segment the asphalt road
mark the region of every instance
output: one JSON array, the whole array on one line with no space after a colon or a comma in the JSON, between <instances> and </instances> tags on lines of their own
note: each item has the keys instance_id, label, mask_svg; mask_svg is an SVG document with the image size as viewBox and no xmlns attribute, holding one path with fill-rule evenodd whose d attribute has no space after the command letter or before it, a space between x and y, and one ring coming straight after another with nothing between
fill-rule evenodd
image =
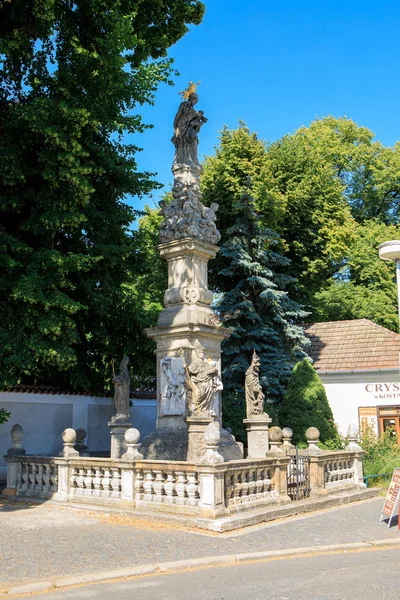
<instances>
[{"instance_id":1,"label":"asphalt road","mask_svg":"<svg viewBox=\"0 0 400 600\"><path fill-rule=\"evenodd\" d=\"M399 600L399 587L398 578L400 563L400 548L388 548L384 550L372 550L320 555L314 555L298 558L272 560L265 562L241 563L233 566L206 568L184 572L108 582L94 585L85 585L52 592L35 594L34 598L46 600L78 600L95 598L97 600L155 600L171 600L191 598L198 600L232 600L236 599L269 600Z\"/></svg>"}]
</instances>

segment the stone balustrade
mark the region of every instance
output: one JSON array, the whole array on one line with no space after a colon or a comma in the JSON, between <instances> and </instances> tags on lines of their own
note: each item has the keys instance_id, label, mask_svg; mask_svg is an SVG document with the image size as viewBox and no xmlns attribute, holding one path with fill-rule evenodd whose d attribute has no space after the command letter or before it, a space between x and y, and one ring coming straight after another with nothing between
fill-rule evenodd
<instances>
[{"instance_id":1,"label":"stone balustrade","mask_svg":"<svg viewBox=\"0 0 400 600\"><path fill-rule=\"evenodd\" d=\"M291 458L283 453L270 453L264 458L229 461L217 464L198 464L176 461L155 461L81 457L74 455L67 457L7 456L8 472L6 495L19 497L50 498L61 501L110 505L125 509L138 510L159 510L165 513L194 515L207 518L232 515L239 512L290 501L288 494L287 471ZM363 487L362 472L362 451L346 451L321 452L309 457L309 477L312 496L334 493L343 489Z\"/></svg>"},{"instance_id":2,"label":"stone balustrade","mask_svg":"<svg viewBox=\"0 0 400 600\"><path fill-rule=\"evenodd\" d=\"M85 459L74 458L70 459L69 470L69 496L71 500L79 500L96 502L99 501L115 502L121 499L122 488L121 479L122 481L121 470L118 465L114 461L95 458Z\"/></svg>"},{"instance_id":3,"label":"stone balustrade","mask_svg":"<svg viewBox=\"0 0 400 600\"><path fill-rule=\"evenodd\" d=\"M266 499L272 502L279 497L281 491L276 483L275 473L276 469L276 460L272 459L259 459L246 462L244 466L244 461L234 461L241 464L236 465L232 463L229 464L225 473L225 504L227 508L240 507L258 504L266 504Z\"/></svg>"},{"instance_id":4,"label":"stone balustrade","mask_svg":"<svg viewBox=\"0 0 400 600\"><path fill-rule=\"evenodd\" d=\"M171 463L167 461L141 461L136 463L135 498L137 506L149 503L154 504L163 504L167 506L188 507L194 507L198 506L200 498L199 485L199 474L194 465L184 462L175 462Z\"/></svg>"},{"instance_id":5,"label":"stone balustrade","mask_svg":"<svg viewBox=\"0 0 400 600\"><path fill-rule=\"evenodd\" d=\"M354 457L349 458L348 453L344 453L338 452L334 457L330 457L327 461L325 456L325 466L324 467L325 473L325 488L329 490L334 488L343 487L347 485L355 485L355 462Z\"/></svg>"},{"instance_id":6,"label":"stone balustrade","mask_svg":"<svg viewBox=\"0 0 400 600\"><path fill-rule=\"evenodd\" d=\"M7 456L6 460L8 465L7 476L7 482L6 495L12 496L39 498L50 498L58 491L58 468L60 459L52 457L21 455L23 456ZM14 493L8 493L13 489Z\"/></svg>"}]
</instances>

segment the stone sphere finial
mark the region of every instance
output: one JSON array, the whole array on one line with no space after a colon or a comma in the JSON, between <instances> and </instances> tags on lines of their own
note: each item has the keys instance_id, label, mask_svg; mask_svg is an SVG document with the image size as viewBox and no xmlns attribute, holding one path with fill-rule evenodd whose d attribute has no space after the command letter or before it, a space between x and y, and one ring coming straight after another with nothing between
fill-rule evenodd
<instances>
[{"instance_id":1,"label":"stone sphere finial","mask_svg":"<svg viewBox=\"0 0 400 600\"><path fill-rule=\"evenodd\" d=\"M305 434L308 441L316 442L319 441L320 434L319 430L315 427L310 427L306 430Z\"/></svg>"},{"instance_id":2,"label":"stone sphere finial","mask_svg":"<svg viewBox=\"0 0 400 600\"><path fill-rule=\"evenodd\" d=\"M319 430L315 427L310 427L306 430L305 434L308 442L309 448L308 447L309 454L314 455L322 454L323 450L318 447L318 443L320 436Z\"/></svg>"},{"instance_id":3,"label":"stone sphere finial","mask_svg":"<svg viewBox=\"0 0 400 600\"><path fill-rule=\"evenodd\" d=\"M277 427L278 426L274 426L269 429L269 436L270 442L274 442L278 443L282 440L283 434L281 428Z\"/></svg>"},{"instance_id":4,"label":"stone sphere finial","mask_svg":"<svg viewBox=\"0 0 400 600\"><path fill-rule=\"evenodd\" d=\"M134 428L130 428L128 429L127 429L124 435L125 441L129 444L136 444L139 442L140 438L140 433L138 429Z\"/></svg>"},{"instance_id":5,"label":"stone sphere finial","mask_svg":"<svg viewBox=\"0 0 400 600\"><path fill-rule=\"evenodd\" d=\"M75 430L71 428L68 428L63 431L62 436L63 442L66 444L74 444L76 440L77 435Z\"/></svg>"},{"instance_id":6,"label":"stone sphere finial","mask_svg":"<svg viewBox=\"0 0 400 600\"><path fill-rule=\"evenodd\" d=\"M294 448L293 443L292 445L291 440L293 436L293 431L292 429L288 427L284 427L282 430L283 441L282 444L286 449L289 449Z\"/></svg>"},{"instance_id":7,"label":"stone sphere finial","mask_svg":"<svg viewBox=\"0 0 400 600\"><path fill-rule=\"evenodd\" d=\"M135 428L129 428L125 431L124 438L126 443L127 449L125 453L121 456L121 460L126 461L135 461L143 459L143 454L140 453L138 449L140 446L139 444L140 434L139 430Z\"/></svg>"},{"instance_id":8,"label":"stone sphere finial","mask_svg":"<svg viewBox=\"0 0 400 600\"><path fill-rule=\"evenodd\" d=\"M24 432L22 426L16 423L11 430L11 437L12 447L7 451L7 455L11 456L14 455L21 455L26 454L26 450L22 448L22 441Z\"/></svg>"},{"instance_id":9,"label":"stone sphere finial","mask_svg":"<svg viewBox=\"0 0 400 600\"><path fill-rule=\"evenodd\" d=\"M22 427L20 424L16 424L12 427L11 432L11 438L14 443L18 443L22 441L24 432Z\"/></svg>"},{"instance_id":10,"label":"stone sphere finial","mask_svg":"<svg viewBox=\"0 0 400 600\"><path fill-rule=\"evenodd\" d=\"M79 428L77 429L76 430L76 440L77 444L83 443L86 437L87 433L85 429L83 428Z\"/></svg>"}]
</instances>

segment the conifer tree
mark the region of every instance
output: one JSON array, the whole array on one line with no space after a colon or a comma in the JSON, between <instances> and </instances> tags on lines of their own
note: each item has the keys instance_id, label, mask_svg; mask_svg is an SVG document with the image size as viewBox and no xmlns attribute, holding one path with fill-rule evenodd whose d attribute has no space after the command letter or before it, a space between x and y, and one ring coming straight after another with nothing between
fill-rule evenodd
<instances>
[{"instance_id":1,"label":"conifer tree","mask_svg":"<svg viewBox=\"0 0 400 600\"><path fill-rule=\"evenodd\" d=\"M226 260L227 265L220 273L220 277L225 279L224 287L228 290L217 303L217 310L224 325L233 329L231 336L223 342L222 366L225 391L225 398L234 396L237 400L243 397L244 377L251 360L252 353L255 349L261 361L260 380L270 402L279 401L282 397L294 363L304 354L300 347L307 344L302 329L294 323L307 315L298 304L290 299L284 288L293 280L284 273L290 261L276 251L279 241L279 235L262 226L254 207L254 200L248 191L240 199L237 205L237 216L235 224L228 229L228 239L222 246L220 252Z\"/></svg>"},{"instance_id":2,"label":"conifer tree","mask_svg":"<svg viewBox=\"0 0 400 600\"><path fill-rule=\"evenodd\" d=\"M293 428L293 437L292 442L295 444L307 442L305 432L311 426L319 428L320 434L320 441L339 448L340 444L338 432L333 419L333 414L329 405L325 389L320 378L308 359L304 359L295 365L286 394L279 408L279 422L282 427L287 426Z\"/></svg>"}]
</instances>

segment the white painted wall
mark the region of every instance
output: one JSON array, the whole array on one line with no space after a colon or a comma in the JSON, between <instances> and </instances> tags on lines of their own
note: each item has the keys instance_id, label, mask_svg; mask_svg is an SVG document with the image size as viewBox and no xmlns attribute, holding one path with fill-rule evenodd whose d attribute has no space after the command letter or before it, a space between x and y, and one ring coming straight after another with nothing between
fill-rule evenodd
<instances>
[{"instance_id":1,"label":"white painted wall","mask_svg":"<svg viewBox=\"0 0 400 600\"><path fill-rule=\"evenodd\" d=\"M400 374L398 370L388 370L384 371L341 373L318 373L324 385L332 411L340 432L345 436L349 423L359 424L358 409L360 407L400 406Z\"/></svg>"},{"instance_id":2,"label":"white painted wall","mask_svg":"<svg viewBox=\"0 0 400 600\"><path fill-rule=\"evenodd\" d=\"M3 457L11 446L10 432L14 424L19 423L24 431L23 447L28 454L41 454L56 455L62 450L62 443L61 434L66 427L83 428L87 431L86 444L90 452L104 452L110 450L110 433L108 422L115 411L112 398L84 396L61 394L49 394L14 392L0 392L0 407L8 410L11 414L9 421L0 426L0 480L5 479L6 467ZM131 418L133 424L141 433L141 440L156 428L156 400L132 399Z\"/></svg>"}]
</instances>

